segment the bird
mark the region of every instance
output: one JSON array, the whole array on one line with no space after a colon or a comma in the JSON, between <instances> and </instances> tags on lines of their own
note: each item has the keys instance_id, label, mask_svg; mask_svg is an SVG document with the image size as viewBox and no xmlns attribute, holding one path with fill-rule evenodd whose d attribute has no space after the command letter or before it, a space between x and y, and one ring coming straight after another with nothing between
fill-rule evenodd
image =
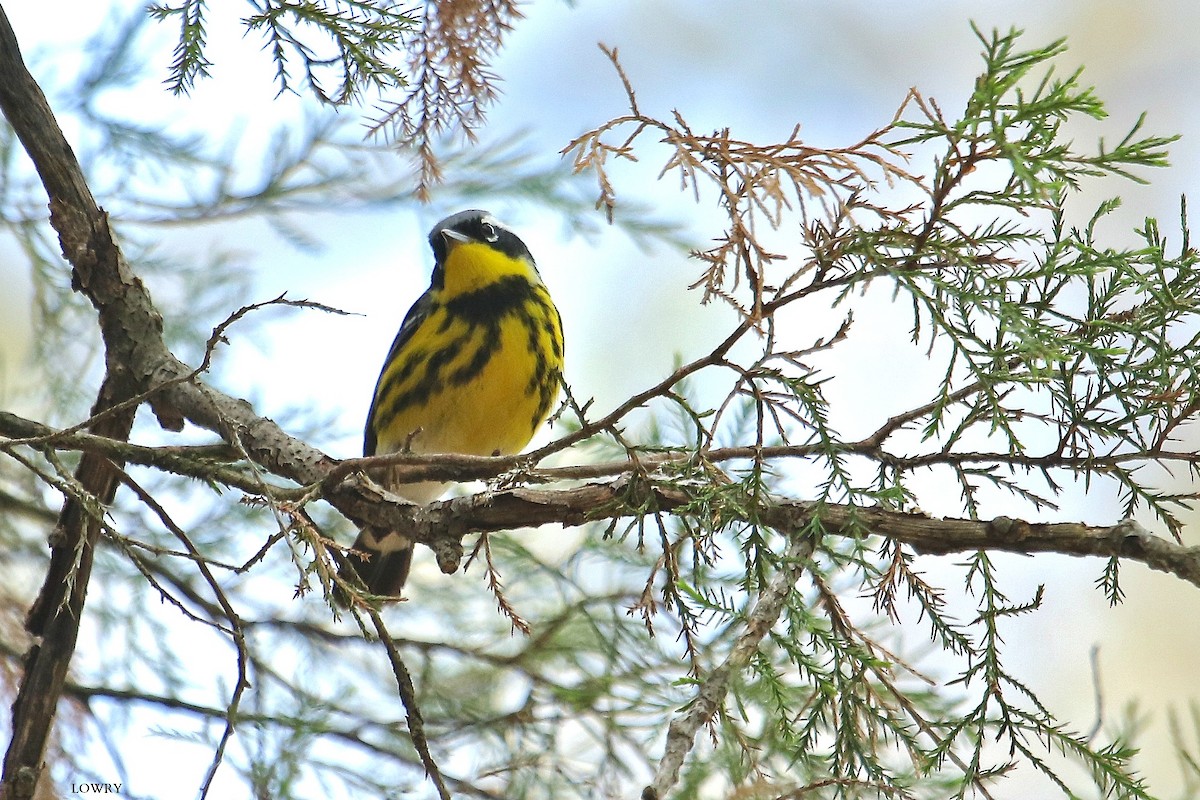
<instances>
[{"instance_id":1,"label":"bird","mask_svg":"<svg viewBox=\"0 0 1200 800\"><path fill-rule=\"evenodd\" d=\"M474 209L452 214L434 225L428 237L434 260L430 286L409 309L388 352L375 387L364 430L363 456L403 452L428 454L511 455L523 450L546 420L561 386L564 352L561 317L523 240L488 212ZM404 532L363 525L340 575L352 585L351 570L370 596L397 598L407 581L413 558L413 541ZM377 477L385 488L416 504L428 504L443 494L449 484L435 481L401 483L395 469L384 468Z\"/></svg>"}]
</instances>

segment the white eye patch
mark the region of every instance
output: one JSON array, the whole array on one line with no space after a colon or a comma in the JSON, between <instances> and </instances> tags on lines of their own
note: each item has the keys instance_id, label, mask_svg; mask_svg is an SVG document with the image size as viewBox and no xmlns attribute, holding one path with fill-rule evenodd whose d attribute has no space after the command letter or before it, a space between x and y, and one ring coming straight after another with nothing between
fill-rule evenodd
<instances>
[{"instance_id":1,"label":"white eye patch","mask_svg":"<svg viewBox=\"0 0 1200 800\"><path fill-rule=\"evenodd\" d=\"M496 242L499 237L499 231L507 228L502 223L490 214L485 214L480 218L482 232L486 241L491 242Z\"/></svg>"}]
</instances>

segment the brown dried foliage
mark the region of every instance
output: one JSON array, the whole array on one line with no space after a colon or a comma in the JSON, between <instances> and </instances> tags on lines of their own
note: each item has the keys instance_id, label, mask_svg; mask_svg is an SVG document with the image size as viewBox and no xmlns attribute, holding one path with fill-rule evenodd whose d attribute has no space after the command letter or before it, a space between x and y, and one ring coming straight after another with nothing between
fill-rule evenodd
<instances>
[{"instance_id":1,"label":"brown dried foliage","mask_svg":"<svg viewBox=\"0 0 1200 800\"><path fill-rule=\"evenodd\" d=\"M631 82L620 63L617 49L600 45L622 80L630 110L575 138L562 152L572 157L575 172L593 172L601 190L596 204L612 219L618 203L608 169L614 159L636 160L634 148L645 135L658 135L668 150L659 178L675 172L683 190L690 190L699 201L701 189L716 188L718 200L730 223L711 248L691 254L705 264L705 270L692 287L704 290L704 303L719 297L756 322L764 318L764 304L782 296L801 275L820 270L821 263L813 259L773 284L768 270L784 257L766 245L764 234L783 225L786 214L797 211L806 240L827 239L853 231L855 214L868 213L887 218L896 212L866 202L861 193L883 181L890 185L905 183L927 193L920 178L905 170L906 154L887 141L908 103L907 97L893 122L847 148L818 148L803 142L798 124L782 143L758 144L734 137L728 127L708 134L696 132L677 110L669 122L642 113ZM752 298L748 305L733 295L744 279ZM813 203L819 204L819 214L809 212ZM813 248L814 252L829 252L829 247Z\"/></svg>"},{"instance_id":2,"label":"brown dried foliage","mask_svg":"<svg viewBox=\"0 0 1200 800\"><path fill-rule=\"evenodd\" d=\"M413 148L419 165L417 196L427 200L430 188L443 178L435 147L437 140L448 135L459 134L474 142L475 130L483 123L487 107L498 97L498 78L488 66L515 22L522 16L517 4L511 0L446 0L425 3L422 21L410 42L408 68L411 82L407 96L397 104L383 107L369 128L371 134L385 134L395 141Z\"/></svg>"}]
</instances>

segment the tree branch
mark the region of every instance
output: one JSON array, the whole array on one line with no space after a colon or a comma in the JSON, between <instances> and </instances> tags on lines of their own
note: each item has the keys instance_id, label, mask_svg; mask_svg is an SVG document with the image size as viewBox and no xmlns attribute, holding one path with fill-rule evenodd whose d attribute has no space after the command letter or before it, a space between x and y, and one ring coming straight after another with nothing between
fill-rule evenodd
<instances>
[{"instance_id":1,"label":"tree branch","mask_svg":"<svg viewBox=\"0 0 1200 800\"><path fill-rule=\"evenodd\" d=\"M738 637L726 658L701 681L686 709L671 722L667 734L664 753L651 784L643 789L641 800L657 800L664 797L677 780L681 766L694 745L699 730L721 711L731 681L749 662L764 637L778 621L788 596L799 579L816 545L816 539L811 535L793 537L778 569L746 618L745 629Z\"/></svg>"},{"instance_id":2,"label":"tree branch","mask_svg":"<svg viewBox=\"0 0 1200 800\"><path fill-rule=\"evenodd\" d=\"M754 509L754 521L782 531L802 531L817 517L827 535L854 537L877 534L911 546L919 554L940 554L989 550L1023 553L1045 552L1065 555L1112 557L1136 561L1200 587L1200 547L1187 547L1153 534L1131 519L1105 526L1091 526L1080 523L1037 523L1000 516L990 520L937 518L918 512L801 501L779 501ZM384 503L375 511L361 510L374 524L403 525L413 538L440 552L450 545L461 545L461 537L470 532L486 532L546 524L573 526L627 515L629 505L652 506L662 512L701 512L700 498L679 486L647 480L620 480L557 490L523 488L451 499L423 507Z\"/></svg>"},{"instance_id":3,"label":"tree branch","mask_svg":"<svg viewBox=\"0 0 1200 800\"><path fill-rule=\"evenodd\" d=\"M125 320L119 314L119 299L124 296L123 285L131 282L140 285L127 268L109 230L107 216L96 204L73 152L62 133L41 90L24 65L14 33L4 11L0 7L0 107L34 164L50 199L51 222L58 233L63 252L73 267L73 287L87 295L101 312L101 327L106 346L106 373L92 415L105 415L90 431L110 439L126 440L133 424L135 408L126 406L116 413L104 413L137 393L138 381L125 369L122 343L136 341L139 332L147 328L161 339L161 320L155 313ZM103 511L115 494L120 466L101 456L84 454L74 476L83 494L67 496L51 540L52 556L43 587L29 614L26 626L39 640L30 648L12 714L12 738L4 759L3 792L11 800L33 796L43 765L43 759L69 664L75 649L95 546L101 530ZM103 313L110 302L118 313Z\"/></svg>"}]
</instances>

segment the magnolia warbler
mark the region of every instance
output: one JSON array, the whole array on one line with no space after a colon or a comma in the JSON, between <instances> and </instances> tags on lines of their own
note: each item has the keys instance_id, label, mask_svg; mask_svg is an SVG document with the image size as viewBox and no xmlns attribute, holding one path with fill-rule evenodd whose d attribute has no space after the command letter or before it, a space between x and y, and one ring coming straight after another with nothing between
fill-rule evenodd
<instances>
[{"instance_id":1,"label":"magnolia warbler","mask_svg":"<svg viewBox=\"0 0 1200 800\"><path fill-rule=\"evenodd\" d=\"M404 451L427 454L508 455L521 451L546 419L559 389L564 350L560 316L523 241L485 211L468 209L438 222L428 236L435 260L430 287L408 311L382 366L365 426L363 451L366 456ZM414 544L403 532L364 527L354 544L348 559L369 593L382 596L397 596L409 576ZM381 481L391 491L417 504L430 503L444 492L445 482L399 483L394 470L384 470Z\"/></svg>"}]
</instances>

